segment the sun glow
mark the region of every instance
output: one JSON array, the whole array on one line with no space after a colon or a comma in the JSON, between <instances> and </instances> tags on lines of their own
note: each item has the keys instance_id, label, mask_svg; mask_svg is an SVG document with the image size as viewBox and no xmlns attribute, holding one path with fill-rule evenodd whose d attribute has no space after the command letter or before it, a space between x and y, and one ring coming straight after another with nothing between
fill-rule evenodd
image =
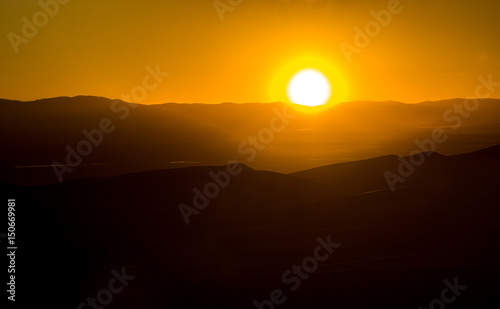
<instances>
[{"instance_id":1,"label":"sun glow","mask_svg":"<svg viewBox=\"0 0 500 309\"><path fill-rule=\"evenodd\" d=\"M288 84L287 91L287 95L291 103L293 103L308 106L317 106L326 104L329 100L331 96L331 85L327 78L320 72L314 69L303 69L294 75Z\"/></svg>"},{"instance_id":2,"label":"sun glow","mask_svg":"<svg viewBox=\"0 0 500 309\"><path fill-rule=\"evenodd\" d=\"M278 101L290 103L293 108L306 113L314 113L333 106L338 103L347 101L348 95L348 88L346 80L337 67L332 64L337 61L327 56L323 57L310 55L306 55L299 57L295 57L285 60L277 67L270 85L270 99L274 102Z\"/></svg>"}]
</instances>

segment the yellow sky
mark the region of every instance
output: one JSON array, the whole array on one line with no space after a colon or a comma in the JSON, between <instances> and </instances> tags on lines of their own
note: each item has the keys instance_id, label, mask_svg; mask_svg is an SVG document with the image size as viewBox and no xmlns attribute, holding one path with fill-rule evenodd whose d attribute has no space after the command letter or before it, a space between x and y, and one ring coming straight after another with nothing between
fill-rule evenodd
<instances>
[{"instance_id":1,"label":"yellow sky","mask_svg":"<svg viewBox=\"0 0 500 309\"><path fill-rule=\"evenodd\" d=\"M397 6L395 0L359 1L295 0L241 0L219 0L228 5L235 4L220 17L212 0L119 0L96 1L62 0L55 14L39 13L42 9L37 0L0 0L0 72L0 98L27 100L59 96L92 95L119 98L142 83L148 67L160 66L162 71L170 73L157 87L148 91L144 103L185 102L217 103L222 102L267 102L280 100L273 82L293 60L309 56L316 57L340 74L349 90L344 100L391 100L411 102L470 96L474 94L478 76L492 74L500 82L500 41L498 37L500 4L498 0L453 1L449 0L404 0ZM391 5L400 12L391 14L391 21L376 32L367 46L358 49L355 44L355 27L362 29L375 18L370 11L388 10ZM34 14L38 19L37 33L19 44L19 37L23 37L23 16L32 23ZM344 43L356 47L359 53L352 54L350 63L340 47ZM56 0L41 0L49 4ZM44 26L43 14L48 17Z\"/></svg>"}]
</instances>

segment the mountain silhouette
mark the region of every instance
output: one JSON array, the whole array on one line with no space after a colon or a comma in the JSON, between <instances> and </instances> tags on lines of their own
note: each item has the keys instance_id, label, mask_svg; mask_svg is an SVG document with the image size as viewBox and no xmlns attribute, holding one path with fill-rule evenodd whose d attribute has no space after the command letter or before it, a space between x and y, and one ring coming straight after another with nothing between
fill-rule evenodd
<instances>
[{"instance_id":1,"label":"mountain silhouette","mask_svg":"<svg viewBox=\"0 0 500 309\"><path fill-rule=\"evenodd\" d=\"M22 203L18 216L23 219L21 225L40 232L39 237L21 231L24 253L20 258L21 274L44 279L44 285L30 292L31 297L44 297L57 283L66 282L58 288L60 298L53 308L74 307L106 286L112 269L125 269L137 278L127 286L127 292L116 296L113 305L119 308L188 308L204 306L222 308L255 308L253 302L268 299L271 291L279 288L286 293L287 308L418 308L438 297L445 279L467 285L457 308L492 308L489 301L498 288L500 245L498 159L500 145L474 152L451 156L429 153L422 165L393 193L384 182L384 171L397 171L400 156L386 156L353 162L330 165L289 174L256 170L241 164L241 171L196 215L192 215L188 226L178 208L181 203L191 206L195 188L202 190L207 183L214 182L212 175L227 171L227 166L205 166L140 172L117 176L84 178L51 185L29 187L1 186ZM341 246L293 291L281 279L283 272L313 255L316 238L329 236ZM28 263L35 256L38 264Z\"/></svg>"},{"instance_id":2,"label":"mountain silhouette","mask_svg":"<svg viewBox=\"0 0 500 309\"><path fill-rule=\"evenodd\" d=\"M88 135L99 141L96 131L104 119L113 131L102 135L102 139L71 173L63 174L63 180L91 177L111 176L149 170L171 169L181 167L222 165L231 160L242 162L256 169L290 173L336 163L356 161L392 154L406 156L415 151L435 151L448 155L465 153L499 144L500 124L497 116L500 112L500 99L485 99L480 101L480 107L465 118L457 118L455 112L447 116L454 121L444 121L444 114L455 106L463 103L463 99L458 99L408 104L397 102L352 102L342 103L315 114L300 113L285 103L213 104L176 104L172 103L153 105L129 104L123 101L89 96L51 98L28 102L0 100L0 128L2 153L0 181L21 185L39 185L60 182L51 164L67 164L68 149L76 151L79 144L88 141ZM295 115L282 131L275 133L272 142L257 152L254 159L238 150L248 150L249 137L257 137L260 131L269 127L276 110L280 112L286 111ZM436 145L436 149L422 149L414 142L430 139L435 128L442 128L447 137L446 142ZM459 119L461 123L457 129L452 128ZM239 148L246 141L247 146Z\"/></svg>"}]
</instances>

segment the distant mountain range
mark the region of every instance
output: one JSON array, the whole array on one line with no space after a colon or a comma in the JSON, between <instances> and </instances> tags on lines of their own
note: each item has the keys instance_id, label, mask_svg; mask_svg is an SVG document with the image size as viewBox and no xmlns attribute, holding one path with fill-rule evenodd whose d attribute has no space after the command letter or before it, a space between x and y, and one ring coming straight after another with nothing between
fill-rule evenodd
<instances>
[{"instance_id":1,"label":"distant mountain range","mask_svg":"<svg viewBox=\"0 0 500 309\"><path fill-rule=\"evenodd\" d=\"M405 156L414 151L423 151L415 143L416 139L422 140L430 138L434 129L441 128L448 137L446 141L437 145L435 151L448 155L464 153L500 144L500 100L492 99L480 100L479 108L471 113L462 108L463 99L407 104L396 102L352 102L339 104L316 114L301 113L284 103L215 104L184 104L130 105L121 101L97 97L79 96L74 98L63 97L26 102L0 100L0 128L2 153L0 181L22 185L46 184L85 177L110 176L140 171L192 166L222 165L231 160L242 162L253 168L288 173L336 163L367 159L391 154ZM259 137L259 132L270 127L271 122L277 111L295 115L284 128L270 137L261 136L271 141L257 148L250 146L249 137ZM85 146L92 142L90 154L81 157L79 164L59 178L51 165L67 165L68 148L76 151L82 141L86 143L80 150L87 153ZM109 132L96 133L102 127Z\"/></svg>"}]
</instances>

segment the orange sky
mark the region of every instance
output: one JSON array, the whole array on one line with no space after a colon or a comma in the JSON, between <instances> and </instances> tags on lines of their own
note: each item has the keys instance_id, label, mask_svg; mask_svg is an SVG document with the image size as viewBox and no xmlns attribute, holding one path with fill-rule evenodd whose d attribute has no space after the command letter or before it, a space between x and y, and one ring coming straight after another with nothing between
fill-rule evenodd
<instances>
[{"instance_id":1,"label":"orange sky","mask_svg":"<svg viewBox=\"0 0 500 309\"><path fill-rule=\"evenodd\" d=\"M155 89L148 91L144 103L185 102L217 103L222 102L267 102L280 100L276 79L290 63L306 56L316 57L327 64L322 70L334 69L346 85L332 85L333 91L346 92L345 100L392 100L411 102L469 96L474 94L478 75L492 75L500 82L500 43L498 39L500 2L496 0L456 1L446 0L406 0L399 3L400 12L391 16L391 21L374 36L368 46L364 47L348 61L340 47L342 43L354 45L355 27L363 28L374 19L370 11L387 10L390 0L377 1L277 0L233 0L219 0L236 5L224 13L222 22L212 0L153 0L101 1L59 0L58 11L48 17L45 26L39 1L0 0L0 31L3 35L0 45L0 98L27 100L58 96L92 95L119 98L143 82L147 66L154 67L159 63L161 70L170 73ZM23 36L23 17L32 22L34 14L41 25L36 34L19 44L19 37ZM56 0L41 0L49 4ZM48 5L54 13L57 7Z\"/></svg>"}]
</instances>

